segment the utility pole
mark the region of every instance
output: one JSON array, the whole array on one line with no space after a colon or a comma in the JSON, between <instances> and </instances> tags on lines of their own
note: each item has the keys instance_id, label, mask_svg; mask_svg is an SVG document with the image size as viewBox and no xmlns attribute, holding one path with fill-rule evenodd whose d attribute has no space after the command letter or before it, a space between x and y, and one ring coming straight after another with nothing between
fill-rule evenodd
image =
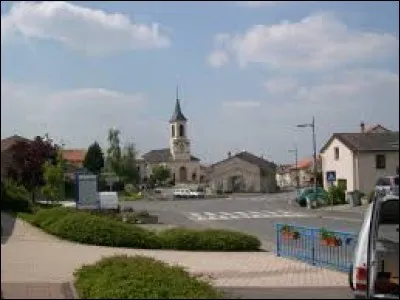
<instances>
[{"instance_id":1,"label":"utility pole","mask_svg":"<svg viewBox=\"0 0 400 300\"><path fill-rule=\"evenodd\" d=\"M312 131L313 151L313 164L314 182L314 201L316 201L317 195L317 162L316 143L315 123L315 119L313 115L312 122L310 123L295 125L300 128L311 127Z\"/></svg>"}]
</instances>

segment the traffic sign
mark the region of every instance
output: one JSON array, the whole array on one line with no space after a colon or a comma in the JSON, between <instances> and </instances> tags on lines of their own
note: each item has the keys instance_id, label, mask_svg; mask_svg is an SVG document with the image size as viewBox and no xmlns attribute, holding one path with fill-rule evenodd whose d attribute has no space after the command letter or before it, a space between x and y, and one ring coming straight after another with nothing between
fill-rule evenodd
<instances>
[{"instance_id":1,"label":"traffic sign","mask_svg":"<svg viewBox=\"0 0 400 300\"><path fill-rule=\"evenodd\" d=\"M332 182L336 181L336 171L327 171L326 174L326 179L328 182Z\"/></svg>"}]
</instances>

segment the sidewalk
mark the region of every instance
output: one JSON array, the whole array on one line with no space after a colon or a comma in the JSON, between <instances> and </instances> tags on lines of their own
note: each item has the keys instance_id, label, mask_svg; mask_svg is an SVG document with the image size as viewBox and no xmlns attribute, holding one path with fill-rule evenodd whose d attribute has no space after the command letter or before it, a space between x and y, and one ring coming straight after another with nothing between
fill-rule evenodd
<instances>
[{"instance_id":1,"label":"sidewalk","mask_svg":"<svg viewBox=\"0 0 400 300\"><path fill-rule=\"evenodd\" d=\"M347 274L311 266L301 262L277 257L272 253L261 252L245 253L197 252L179 251L129 249L82 245L58 239L45 233L21 220L17 219L14 225L13 234L1 246L1 274L2 288L8 283L30 283L35 284L64 283L73 282L73 272L82 265L93 263L105 256L117 254L135 255L137 254L149 256L172 264L176 264L186 267L188 271L194 274L203 274L210 279L215 286L222 287L234 286L239 287L328 287L347 286ZM2 214L2 224L11 218Z\"/></svg>"}]
</instances>

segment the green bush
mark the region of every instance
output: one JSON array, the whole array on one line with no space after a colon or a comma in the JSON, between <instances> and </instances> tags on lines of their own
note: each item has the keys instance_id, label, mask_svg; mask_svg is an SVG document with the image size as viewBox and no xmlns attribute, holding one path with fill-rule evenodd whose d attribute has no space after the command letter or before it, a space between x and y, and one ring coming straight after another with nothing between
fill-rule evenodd
<instances>
[{"instance_id":1,"label":"green bush","mask_svg":"<svg viewBox=\"0 0 400 300\"><path fill-rule=\"evenodd\" d=\"M1 211L9 211L17 213L18 212L33 212L33 207L32 203L30 199L30 195L26 189L22 186L10 181L6 181L1 183Z\"/></svg>"},{"instance_id":2,"label":"green bush","mask_svg":"<svg viewBox=\"0 0 400 300\"><path fill-rule=\"evenodd\" d=\"M32 223L49 233L67 240L88 244L103 246L123 247L132 248L155 249L160 248L160 244L155 234L142 228L123 223L103 216L97 216L87 212L75 211L71 209L59 208L43 210L38 212Z\"/></svg>"},{"instance_id":3,"label":"green bush","mask_svg":"<svg viewBox=\"0 0 400 300\"><path fill-rule=\"evenodd\" d=\"M20 216L27 221L49 233L64 239L81 243L94 245L133 248L152 249L198 250L201 251L256 251L260 249L261 244L258 238L247 234L233 231L212 229L196 230L181 228L168 229L157 233L135 225L125 223L113 217L97 215L92 212L77 211L70 208L53 208L49 209L40 209L34 214Z\"/></svg>"},{"instance_id":4,"label":"green bush","mask_svg":"<svg viewBox=\"0 0 400 300\"><path fill-rule=\"evenodd\" d=\"M158 261L152 258L141 256L116 256L105 258L94 264L85 266L74 272L75 280L75 285L79 298L86 299L218 299L223 299L222 294L215 289L210 284L200 280L186 272L183 268L175 266L170 266L164 262Z\"/></svg>"},{"instance_id":5,"label":"green bush","mask_svg":"<svg viewBox=\"0 0 400 300\"><path fill-rule=\"evenodd\" d=\"M256 251L260 249L261 243L257 237L247 234L239 232L219 229L212 229L198 230L183 228L172 228L159 232L158 235L163 244L163 248L169 249L184 250L215 251Z\"/></svg>"},{"instance_id":6,"label":"green bush","mask_svg":"<svg viewBox=\"0 0 400 300\"><path fill-rule=\"evenodd\" d=\"M345 190L344 187L340 186L332 185L328 188L327 196L328 200L328 205L336 205L345 204L346 202Z\"/></svg>"}]
</instances>

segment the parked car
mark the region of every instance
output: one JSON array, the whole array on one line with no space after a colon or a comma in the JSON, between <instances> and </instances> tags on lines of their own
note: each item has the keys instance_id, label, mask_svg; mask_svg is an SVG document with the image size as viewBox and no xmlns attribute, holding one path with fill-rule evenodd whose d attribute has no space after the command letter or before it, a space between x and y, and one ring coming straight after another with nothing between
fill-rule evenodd
<instances>
[{"instance_id":1,"label":"parked car","mask_svg":"<svg viewBox=\"0 0 400 300\"><path fill-rule=\"evenodd\" d=\"M383 196L388 194L399 195L399 177L398 175L396 176L386 176L378 178L378 179L375 185L375 196Z\"/></svg>"},{"instance_id":2,"label":"parked car","mask_svg":"<svg viewBox=\"0 0 400 300\"><path fill-rule=\"evenodd\" d=\"M315 198L319 202L324 202L324 204L327 200L327 192L321 187L317 187L316 193L316 197L315 196L314 187L308 187L306 188L300 189L296 198L295 197L295 202L299 204L299 205L303 207L307 206L307 202L312 202Z\"/></svg>"},{"instance_id":3,"label":"parked car","mask_svg":"<svg viewBox=\"0 0 400 300\"><path fill-rule=\"evenodd\" d=\"M204 192L198 189L196 190L191 190L191 198L204 198L205 196Z\"/></svg>"},{"instance_id":4,"label":"parked car","mask_svg":"<svg viewBox=\"0 0 400 300\"><path fill-rule=\"evenodd\" d=\"M349 284L354 293L355 299L399 299L399 196L389 195L375 197L373 202L370 203L364 217L363 223L359 233L354 255L353 263L349 271Z\"/></svg>"},{"instance_id":5,"label":"parked car","mask_svg":"<svg viewBox=\"0 0 400 300\"><path fill-rule=\"evenodd\" d=\"M185 199L191 198L191 193L190 189L184 188L180 189L177 189L173 191L173 197L176 198L187 198Z\"/></svg>"}]
</instances>

